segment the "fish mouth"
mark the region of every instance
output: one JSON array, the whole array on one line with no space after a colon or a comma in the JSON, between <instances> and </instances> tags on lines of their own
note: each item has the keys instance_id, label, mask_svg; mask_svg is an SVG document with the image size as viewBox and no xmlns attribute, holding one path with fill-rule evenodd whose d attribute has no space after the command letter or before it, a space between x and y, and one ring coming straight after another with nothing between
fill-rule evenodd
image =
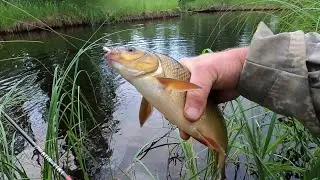
<instances>
[{"instance_id":1,"label":"fish mouth","mask_svg":"<svg viewBox=\"0 0 320 180\"><path fill-rule=\"evenodd\" d=\"M117 57L116 59L117 55L115 55L119 53L119 50L116 48L110 49L107 47L103 47L103 49L106 53L105 56L108 61L108 62L117 61L118 58Z\"/></svg>"},{"instance_id":2,"label":"fish mouth","mask_svg":"<svg viewBox=\"0 0 320 180\"><path fill-rule=\"evenodd\" d=\"M112 68L119 72L121 70L124 68L122 62L120 60L119 56L121 49L117 48L111 48L113 49L105 48L104 46L103 50L106 52L105 57L107 60L108 65Z\"/></svg>"},{"instance_id":3,"label":"fish mouth","mask_svg":"<svg viewBox=\"0 0 320 180\"><path fill-rule=\"evenodd\" d=\"M121 64L120 58L121 59L119 56L120 56L121 52L125 52L125 47L116 47L111 49L107 47L104 46L103 49L106 53L105 56L109 63L111 63L111 64L116 62ZM133 60L132 61L131 63L139 59L144 57L144 55L141 55L143 56L137 58Z\"/></svg>"},{"instance_id":4,"label":"fish mouth","mask_svg":"<svg viewBox=\"0 0 320 180\"><path fill-rule=\"evenodd\" d=\"M131 79L128 77L131 77L129 74L137 74L139 73L136 70L124 67L124 66L121 62L119 56L120 52L124 49L118 48L113 48L111 49L103 47L103 50L106 52L105 57L107 60L110 67L115 70L123 76L127 78L125 79ZM128 74L127 71L128 72L131 72Z\"/></svg>"},{"instance_id":5,"label":"fish mouth","mask_svg":"<svg viewBox=\"0 0 320 180\"><path fill-rule=\"evenodd\" d=\"M132 60L133 61L125 62L127 61L122 61L121 57L121 53L123 53L126 49L123 47L117 47L110 49L109 48L104 46L103 49L106 52L105 57L109 66L125 77L125 78L129 80L130 79L141 75L145 73L144 72L134 68L134 66L131 67L131 64L144 57L144 55L142 55L142 56Z\"/></svg>"}]
</instances>

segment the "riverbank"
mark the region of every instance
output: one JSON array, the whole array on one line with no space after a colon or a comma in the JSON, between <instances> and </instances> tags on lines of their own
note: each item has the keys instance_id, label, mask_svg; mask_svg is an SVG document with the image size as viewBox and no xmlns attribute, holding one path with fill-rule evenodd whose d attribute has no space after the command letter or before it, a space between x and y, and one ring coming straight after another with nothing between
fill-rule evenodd
<instances>
[{"instance_id":1,"label":"riverbank","mask_svg":"<svg viewBox=\"0 0 320 180\"><path fill-rule=\"evenodd\" d=\"M47 30L51 28L55 29L70 26L91 26L103 23L109 24L118 22L151 19L168 18L180 16L184 12L189 12L198 13L202 12L233 11L274 10L278 9L278 7L274 5L265 6L259 5L252 5L246 6L245 3L238 0L234 0L227 3L223 2L222 0L213 2L211 0L183 1L178 2L178 0L158 1L137 0L139 1L129 0L106 1L97 0L90 2L90 4L85 1L63 1L59 3L55 2L45 2L37 0L26 1L13 3L0 3L0 16L2 20L0 23L0 33L4 34L40 30Z\"/></svg>"}]
</instances>

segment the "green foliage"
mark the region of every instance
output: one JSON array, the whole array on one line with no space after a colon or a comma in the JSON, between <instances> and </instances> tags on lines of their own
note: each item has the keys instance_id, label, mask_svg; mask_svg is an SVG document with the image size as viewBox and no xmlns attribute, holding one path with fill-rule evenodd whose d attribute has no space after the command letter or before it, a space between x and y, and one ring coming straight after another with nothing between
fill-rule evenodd
<instances>
[{"instance_id":1,"label":"green foliage","mask_svg":"<svg viewBox=\"0 0 320 180\"><path fill-rule=\"evenodd\" d=\"M182 147L184 154L186 158L186 168L188 169L187 174L188 172L188 177L191 179L196 179L198 178L197 174L198 172L197 159L195 151L194 153L194 148L191 139L188 141L184 141L180 138L179 137L180 144ZM178 134L177 132L178 136L181 136ZM210 160L210 158L207 159ZM178 133L178 130L177 131Z\"/></svg>"},{"instance_id":2,"label":"green foliage","mask_svg":"<svg viewBox=\"0 0 320 180\"><path fill-rule=\"evenodd\" d=\"M59 147L57 140L59 137L59 128L62 123L67 127L64 138L66 142L65 147L67 147L65 154L74 154L76 158L77 163L82 171L83 177L84 179L88 180L89 176L87 170L89 164L87 164L88 158L92 158L85 140L87 137L89 132L86 131L86 122L84 116L87 115L94 121L94 127L89 131L93 131L97 126L94 114L95 112L87 101L85 96L81 92L81 87L77 85L77 80L81 73L85 73L87 72L78 70L78 64L81 56L87 51L96 45L97 42L105 37L103 37L95 41L90 44L86 45L89 40L79 50L65 70L64 68L56 67L54 72L49 111L45 150L47 154L58 162L61 157L60 157L59 153L62 147ZM53 170L49 163L45 162L43 173L43 179L51 179L58 175ZM68 169L70 164L68 156L66 162ZM69 77L70 74L73 70L73 77Z\"/></svg>"},{"instance_id":3,"label":"green foliage","mask_svg":"<svg viewBox=\"0 0 320 180\"><path fill-rule=\"evenodd\" d=\"M227 103L223 112L227 125L229 136L229 150L227 160L227 167L233 165L237 171L242 165L246 170L244 176L249 179L288 179L295 177L302 179L310 179L319 177L319 162L320 142L318 138L312 137L308 131L295 119L279 115L269 110L247 100L242 97L240 97L235 100ZM205 148L195 152L195 144L191 137L187 142L179 138L179 145L182 149L182 153L184 157L182 179L216 179L219 174L215 166L215 160L213 152ZM200 157L202 153L206 153L206 161L203 167L200 168L203 162ZM150 142L139 150L139 155L147 145L153 143ZM157 142L166 137L166 135L155 140ZM147 173L154 178L155 176L151 174L149 169ZM171 152L177 147L173 146L169 151ZM178 138L179 137L178 130L176 130Z\"/></svg>"},{"instance_id":4,"label":"green foliage","mask_svg":"<svg viewBox=\"0 0 320 180\"><path fill-rule=\"evenodd\" d=\"M12 112L19 112L19 109L14 108L23 102L27 99L28 81L33 81L34 80L32 76L26 76L26 77L17 82L14 86L10 87L7 93L6 93L0 97L0 179L29 179L28 176L16 155L17 152L20 151L17 146L19 142L16 142L17 138L17 135L14 128L13 129L7 121L7 117L8 118L16 117L16 119L20 119Z\"/></svg>"},{"instance_id":5,"label":"green foliage","mask_svg":"<svg viewBox=\"0 0 320 180\"><path fill-rule=\"evenodd\" d=\"M68 172L73 164L72 163L76 164L82 172L83 179L90 179L87 170L90 165L89 160L94 163L95 159L91 155L88 149L90 141L88 137L89 133L96 130L98 126L95 120L95 113L86 98L81 91L81 87L78 84L78 79L81 73L87 75L86 72L78 69L79 62L82 56L86 55L86 51L96 47L98 41L106 37L102 37L90 43L90 37L79 50L67 67L55 67L54 72L51 92L50 103L46 117L47 121L45 151L57 164L64 162L63 168ZM29 86L33 86L36 76L27 76L20 81L15 83L8 93L0 96L0 174L0 179L29 179L29 178L19 161L17 154L15 139L15 132L9 125L5 123L6 118L11 118L11 114L15 115L22 109L21 104L31 96ZM60 179L59 174L53 170L50 164L45 161L42 173L43 179ZM24 41L2 41L5 43L42 43L38 41ZM15 58L3 59L0 61L6 61L24 58ZM66 126L65 132L62 132L61 126ZM90 118L90 124L88 125L86 118ZM70 159L70 155L75 156L74 160ZM72 46L75 46L68 41L65 41Z\"/></svg>"},{"instance_id":6,"label":"green foliage","mask_svg":"<svg viewBox=\"0 0 320 180\"><path fill-rule=\"evenodd\" d=\"M82 0L78 1L74 0L66 1L33 0L22 1L16 0L7 1L2 0L0 2L0 16L2 20L0 23L0 29L9 31L12 30L27 30L36 27L44 28L45 24L53 27L80 24L91 24L89 25L99 24L103 22L110 23L123 20L140 19L147 17L158 16L157 14L161 12L165 12L169 14L179 12L180 10L184 11L193 10L204 9L212 7L222 8L223 7L242 7L251 1L247 0L243 1L239 0L170 0L160 0L156 1L142 0L110 0L106 1L102 0L86 1ZM248 6L251 6L255 4L249 3Z\"/></svg>"},{"instance_id":7,"label":"green foliage","mask_svg":"<svg viewBox=\"0 0 320 180\"><path fill-rule=\"evenodd\" d=\"M276 28L281 32L288 31L293 31L302 30L308 32L312 31L317 32L319 29L320 5L320 1L310 0L298 0L300 1L292 0L258 0L254 1L247 1L242 5L250 6L250 5L263 7L272 5L281 9L276 12L265 12L266 15L277 15L279 23L278 21L279 27Z\"/></svg>"},{"instance_id":8,"label":"green foliage","mask_svg":"<svg viewBox=\"0 0 320 180\"><path fill-rule=\"evenodd\" d=\"M313 31L314 32L318 32L320 27L320 1L305 0L301 0L299 1L295 1L295 3L291 3L281 2L286 8L287 11L282 11L279 16L280 16L280 31L290 31L303 30L307 32Z\"/></svg>"},{"instance_id":9,"label":"green foliage","mask_svg":"<svg viewBox=\"0 0 320 180\"><path fill-rule=\"evenodd\" d=\"M145 13L167 11L176 11L178 7L178 4L176 0L165 1L165 0L158 1L138 0L118 0L104 1L100 0L90 1L41 1L37 0L23 1L12 1L10 2L3 0L0 4L0 16L2 20L0 23L0 28L3 29L17 28L26 29L28 24L32 26L38 26L43 27L43 24L39 20L48 25L55 26L78 24L94 24L104 22L104 21L111 22L117 21L128 17L129 16L138 16ZM28 14L24 13L28 12L36 18L31 18Z\"/></svg>"}]
</instances>

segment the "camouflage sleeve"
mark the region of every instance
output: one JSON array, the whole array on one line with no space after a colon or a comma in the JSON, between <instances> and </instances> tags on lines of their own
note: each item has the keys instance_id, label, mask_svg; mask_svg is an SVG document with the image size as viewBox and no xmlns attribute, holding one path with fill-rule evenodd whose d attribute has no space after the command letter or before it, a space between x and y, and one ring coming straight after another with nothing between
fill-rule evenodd
<instances>
[{"instance_id":1,"label":"camouflage sleeve","mask_svg":"<svg viewBox=\"0 0 320 180\"><path fill-rule=\"evenodd\" d=\"M258 27L252 39L240 78L238 89L239 93L246 98L255 102L276 112L284 115L296 117L313 135L320 136L320 45L320 35L314 32L306 34L300 31L280 33L275 35L265 24L261 22Z\"/></svg>"}]
</instances>

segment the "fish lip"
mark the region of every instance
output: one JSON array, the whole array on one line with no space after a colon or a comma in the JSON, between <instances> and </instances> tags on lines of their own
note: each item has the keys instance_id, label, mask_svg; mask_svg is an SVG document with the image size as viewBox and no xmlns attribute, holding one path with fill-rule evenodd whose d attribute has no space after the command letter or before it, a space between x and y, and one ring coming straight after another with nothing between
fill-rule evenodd
<instances>
[{"instance_id":1,"label":"fish lip","mask_svg":"<svg viewBox=\"0 0 320 180\"><path fill-rule=\"evenodd\" d=\"M145 72L141 71L141 72L135 69L133 69L129 67L125 67L124 65L119 58L119 54L125 49L122 47L117 47L115 48L110 48L109 51L106 52L105 57L110 67L114 69L118 72L123 75L125 75L126 79L130 79L134 77L138 77L145 74ZM123 72L124 67L129 73L127 73ZM142 56L137 58L137 59L141 58L145 55L140 55Z\"/></svg>"},{"instance_id":2,"label":"fish lip","mask_svg":"<svg viewBox=\"0 0 320 180\"><path fill-rule=\"evenodd\" d=\"M115 61L114 57L113 59L114 55L112 51L110 51L106 53L105 57L106 57L108 61Z\"/></svg>"},{"instance_id":3,"label":"fish lip","mask_svg":"<svg viewBox=\"0 0 320 180\"><path fill-rule=\"evenodd\" d=\"M108 63L112 65L117 62L117 63L121 64L118 59L117 56L118 58L117 54L119 53L119 49L117 48L113 48L105 54L105 58L106 58Z\"/></svg>"},{"instance_id":4,"label":"fish lip","mask_svg":"<svg viewBox=\"0 0 320 180\"><path fill-rule=\"evenodd\" d=\"M105 56L107 59L107 60L111 61L112 60L116 60L112 57L114 56L114 51L117 51L117 49L113 49L115 48L111 49L110 48L110 52L109 50L105 55Z\"/></svg>"},{"instance_id":5,"label":"fish lip","mask_svg":"<svg viewBox=\"0 0 320 180\"><path fill-rule=\"evenodd\" d=\"M117 55L119 52L120 51L119 48L113 48L111 49L110 47L110 51L109 51L105 54L105 58L106 58L109 65L112 69L114 69L119 72L122 68L123 70L123 65L118 59L118 55Z\"/></svg>"},{"instance_id":6,"label":"fish lip","mask_svg":"<svg viewBox=\"0 0 320 180\"><path fill-rule=\"evenodd\" d=\"M112 67L114 69L118 69L118 68L123 66L120 62L116 60L117 59L113 57L115 56L111 54L112 55L108 55L107 53L106 57L107 55L107 61L110 67Z\"/></svg>"}]
</instances>

